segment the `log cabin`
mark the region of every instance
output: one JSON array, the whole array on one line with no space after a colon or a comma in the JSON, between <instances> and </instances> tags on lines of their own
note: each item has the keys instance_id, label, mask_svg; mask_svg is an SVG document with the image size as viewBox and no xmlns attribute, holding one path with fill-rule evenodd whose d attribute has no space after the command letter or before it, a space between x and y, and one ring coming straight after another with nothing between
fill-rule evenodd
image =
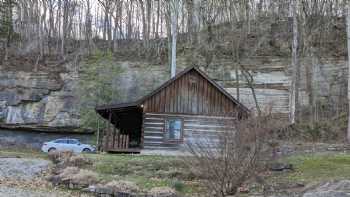
<instances>
[{"instance_id":1,"label":"log cabin","mask_svg":"<svg viewBox=\"0 0 350 197\"><path fill-rule=\"evenodd\" d=\"M138 153L142 150L161 150L165 151L178 150L182 150L185 144L197 139L212 135L218 132L233 129L233 121L248 116L249 110L234 98L218 84L207 76L203 71L196 67L189 67L181 72L147 95L134 102L100 106L96 107L96 112L105 119L107 123L106 130L98 136L103 151L112 152L127 152Z\"/></svg>"}]
</instances>

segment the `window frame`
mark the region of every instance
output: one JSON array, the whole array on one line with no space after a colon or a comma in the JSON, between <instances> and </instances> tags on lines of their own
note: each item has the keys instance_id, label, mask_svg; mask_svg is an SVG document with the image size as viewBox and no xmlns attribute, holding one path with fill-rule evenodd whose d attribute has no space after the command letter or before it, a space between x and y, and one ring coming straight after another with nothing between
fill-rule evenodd
<instances>
[{"instance_id":1,"label":"window frame","mask_svg":"<svg viewBox=\"0 0 350 197\"><path fill-rule=\"evenodd\" d=\"M184 119L182 117L178 117L174 116L172 117L166 117L164 120L164 134L163 138L165 142L169 143L178 144L183 143L184 139ZM169 139L167 136L169 131L167 127L169 127L166 125L169 125L169 121L171 121L172 120L179 120L181 121L180 138L181 139Z\"/></svg>"}]
</instances>

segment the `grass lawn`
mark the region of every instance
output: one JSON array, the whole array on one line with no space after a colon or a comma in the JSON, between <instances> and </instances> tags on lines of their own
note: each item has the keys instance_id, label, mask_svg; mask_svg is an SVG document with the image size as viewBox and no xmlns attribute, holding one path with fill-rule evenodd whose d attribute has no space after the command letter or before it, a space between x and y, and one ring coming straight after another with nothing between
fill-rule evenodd
<instances>
[{"instance_id":1,"label":"grass lawn","mask_svg":"<svg viewBox=\"0 0 350 197\"><path fill-rule=\"evenodd\" d=\"M87 156L95 162L91 170L98 172L104 180L126 180L135 182L139 187L146 190L154 187L169 186L184 194L190 194L199 192L199 188L198 184L194 179L194 175L190 173L188 168L184 163L181 158L170 156L127 155L110 154L88 154Z\"/></svg>"},{"instance_id":2,"label":"grass lawn","mask_svg":"<svg viewBox=\"0 0 350 197\"><path fill-rule=\"evenodd\" d=\"M333 153L335 154L309 154L305 155L293 156L283 159L283 161L293 164L295 171L288 173L277 173L272 176L275 182L284 182L286 181L291 182L295 182L307 184L312 183L317 183L325 181L337 180L346 179L350 179L350 154Z\"/></svg>"}]
</instances>

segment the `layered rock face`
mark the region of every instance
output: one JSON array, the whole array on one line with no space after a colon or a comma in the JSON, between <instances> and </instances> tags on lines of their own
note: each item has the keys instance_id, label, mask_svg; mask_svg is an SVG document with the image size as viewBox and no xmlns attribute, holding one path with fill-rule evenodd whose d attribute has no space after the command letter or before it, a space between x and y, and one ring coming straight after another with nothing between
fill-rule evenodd
<instances>
[{"instance_id":1,"label":"layered rock face","mask_svg":"<svg viewBox=\"0 0 350 197\"><path fill-rule=\"evenodd\" d=\"M63 69L60 72L47 70L45 71L26 71L16 70L0 67L0 123L1 127L16 128L23 128L47 131L55 130L74 129L79 128L79 117L78 108L76 104L77 99L74 90L76 88L78 76L76 72L68 69ZM64 65L68 68L69 68L69 65Z\"/></svg>"},{"instance_id":2,"label":"layered rock face","mask_svg":"<svg viewBox=\"0 0 350 197\"><path fill-rule=\"evenodd\" d=\"M70 131L79 128L79 95L77 91L79 80L79 73L68 63L64 65L60 71L47 69L37 72L28 70L24 71L0 67L0 126L10 128L24 128L47 131L55 130ZM270 111L283 117L288 117L291 78L289 69L290 58L271 57L257 57L241 60L244 66L254 79L254 89L259 106L262 110ZM343 58L326 58L315 60L302 59L301 64L300 89L300 103L304 106L311 105L311 99L341 104L340 99L346 99L347 81L347 64ZM114 102L131 102L148 93L169 79L169 67L164 65L154 65L143 62L113 62L124 70L113 80L118 92L118 97ZM229 60L217 59L208 67L201 67L208 75L224 87L232 96L237 97L235 66ZM256 106L253 97L252 91L241 71L239 70L240 92L240 101L254 112ZM177 71L179 72L190 65L186 59L179 57Z\"/></svg>"},{"instance_id":3,"label":"layered rock face","mask_svg":"<svg viewBox=\"0 0 350 197\"><path fill-rule=\"evenodd\" d=\"M79 80L79 73L72 69L70 64L65 64L61 72L47 70L38 72L30 71L17 71L0 67L0 126L8 128L23 128L46 131L71 131L80 128L79 121L79 95L77 91ZM243 60L242 63L251 74L254 80L254 88L259 106L263 110L272 112L282 117L288 117L291 78L289 70L290 59L279 57L257 57ZM346 99L347 81L347 68L345 59L320 59L313 63L305 59L301 63L300 92L300 103L304 106L310 105L311 94L315 100L327 100L327 102L338 103L342 99ZM113 62L117 65L121 66L123 71L116 77L113 82L118 90L118 97L114 102L131 102L148 93L169 79L169 67L164 65L154 65L143 62ZM224 87L232 96L237 97L235 68L229 60L218 59L208 67L201 67L208 75ZM240 101L254 112L256 106L253 97L252 90L248 87L247 82L241 71L239 71L240 91ZM190 64L184 59L179 58L177 70L179 72L186 68Z\"/></svg>"}]
</instances>

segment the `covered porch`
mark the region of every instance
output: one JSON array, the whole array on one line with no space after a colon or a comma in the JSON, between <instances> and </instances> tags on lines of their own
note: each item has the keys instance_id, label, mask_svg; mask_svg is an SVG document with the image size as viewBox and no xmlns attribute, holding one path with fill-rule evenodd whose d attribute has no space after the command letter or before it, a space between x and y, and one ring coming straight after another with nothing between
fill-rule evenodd
<instances>
[{"instance_id":1,"label":"covered porch","mask_svg":"<svg viewBox=\"0 0 350 197\"><path fill-rule=\"evenodd\" d=\"M105 106L101 106L95 109L106 120L106 128L98 137L99 142L100 146L100 150L108 152L129 153L140 153L142 146L142 108L136 103L126 103L124 104L113 105Z\"/></svg>"}]
</instances>

